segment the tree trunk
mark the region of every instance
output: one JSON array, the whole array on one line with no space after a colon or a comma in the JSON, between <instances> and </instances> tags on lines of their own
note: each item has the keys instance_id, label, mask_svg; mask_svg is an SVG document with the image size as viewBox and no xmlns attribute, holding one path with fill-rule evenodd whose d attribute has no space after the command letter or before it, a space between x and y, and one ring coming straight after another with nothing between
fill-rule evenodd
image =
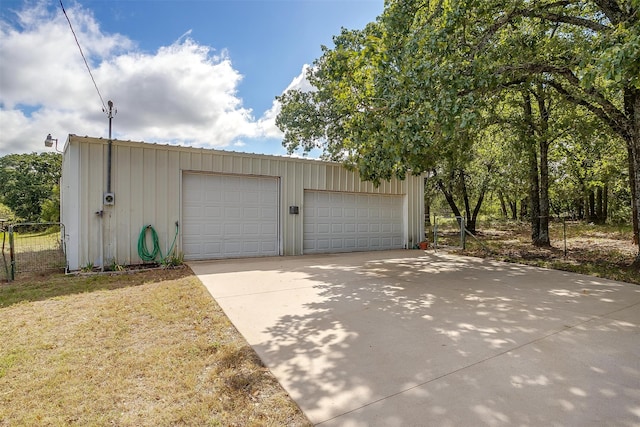
<instances>
[{"instance_id":1,"label":"tree trunk","mask_svg":"<svg viewBox=\"0 0 640 427\"><path fill-rule=\"evenodd\" d=\"M469 198L466 183L466 174L462 169L459 173L460 186L462 191L463 200L465 212L465 228L472 232L475 232L475 223L472 223L472 219Z\"/></svg>"},{"instance_id":2,"label":"tree trunk","mask_svg":"<svg viewBox=\"0 0 640 427\"><path fill-rule=\"evenodd\" d=\"M595 195L593 190L589 190L588 195L587 203L588 209L588 222L591 223L595 223L596 221L595 206Z\"/></svg>"},{"instance_id":3,"label":"tree trunk","mask_svg":"<svg viewBox=\"0 0 640 427\"><path fill-rule=\"evenodd\" d=\"M633 264L640 271L640 227L638 226L640 222L640 141L640 96L638 96L638 108L636 112L637 118L636 122L638 126L635 131L635 139L632 152L634 161L634 170L635 196L631 199L635 202L633 206L634 241L639 247L639 249Z\"/></svg>"},{"instance_id":4,"label":"tree trunk","mask_svg":"<svg viewBox=\"0 0 640 427\"><path fill-rule=\"evenodd\" d=\"M539 196L539 176L537 156L536 150L533 117L530 94L528 90L523 91L524 101L524 111L525 121L527 125L527 133L525 136L525 143L528 148L529 172L529 214L531 226L531 235L532 241L534 245L540 236L540 213L539 209L540 205Z\"/></svg>"},{"instance_id":5,"label":"tree trunk","mask_svg":"<svg viewBox=\"0 0 640 427\"><path fill-rule=\"evenodd\" d=\"M509 206L511 211L512 217L513 220L517 220L517 201L515 200L513 201L509 201Z\"/></svg>"},{"instance_id":6,"label":"tree trunk","mask_svg":"<svg viewBox=\"0 0 640 427\"><path fill-rule=\"evenodd\" d=\"M529 173L529 206L528 213L530 218L531 228L531 234L532 242L536 242L540 235L540 221L539 198L538 164L536 151L534 147L530 147L529 158L529 164L530 168Z\"/></svg>"},{"instance_id":7,"label":"tree trunk","mask_svg":"<svg viewBox=\"0 0 640 427\"><path fill-rule=\"evenodd\" d=\"M535 244L537 246L550 246L549 225L549 216L550 212L549 207L549 196L548 192L549 188L548 165L547 155L549 146L547 141L540 141L540 193L539 204L540 202L539 213L540 217L539 224L539 234Z\"/></svg>"},{"instance_id":8,"label":"tree trunk","mask_svg":"<svg viewBox=\"0 0 640 427\"><path fill-rule=\"evenodd\" d=\"M584 199L581 197L575 200L575 202L577 211L577 218L575 218L579 220L583 220L585 219L584 204Z\"/></svg>"},{"instance_id":9,"label":"tree trunk","mask_svg":"<svg viewBox=\"0 0 640 427\"><path fill-rule=\"evenodd\" d=\"M533 242L537 246L542 246L546 247L550 246L549 225L550 214L549 201L549 183L548 160L549 141L548 140L548 127L550 107L541 84L539 84L535 94L538 106L540 117L540 139L539 143L540 155L539 170L540 174L539 189L539 213L540 217L539 222L539 231L538 238Z\"/></svg>"},{"instance_id":10,"label":"tree trunk","mask_svg":"<svg viewBox=\"0 0 640 427\"><path fill-rule=\"evenodd\" d=\"M633 237L634 243L638 245L638 251L633 265L640 270L640 89L631 87L627 87L624 93L624 102L625 112L631 123L629 132L630 136L628 140L629 156L629 172L631 184L632 204L632 208L633 216L632 220L633 226Z\"/></svg>"},{"instance_id":11,"label":"tree trunk","mask_svg":"<svg viewBox=\"0 0 640 427\"><path fill-rule=\"evenodd\" d=\"M603 194L603 201L602 199L603 213L602 224L606 223L608 219L608 185L606 184L604 185Z\"/></svg>"},{"instance_id":12,"label":"tree trunk","mask_svg":"<svg viewBox=\"0 0 640 427\"><path fill-rule=\"evenodd\" d=\"M456 217L460 217L462 216L456 204L453 195L452 191L448 191L441 179L438 179L437 184L438 187L442 192L453 213Z\"/></svg>"},{"instance_id":13,"label":"tree trunk","mask_svg":"<svg viewBox=\"0 0 640 427\"><path fill-rule=\"evenodd\" d=\"M477 220L486 192L486 187L485 189L484 185L479 196L471 217L470 224L467 228L470 232L474 233L476 232Z\"/></svg>"},{"instance_id":14,"label":"tree trunk","mask_svg":"<svg viewBox=\"0 0 640 427\"><path fill-rule=\"evenodd\" d=\"M603 189L600 185L596 189L595 212L596 219L598 224L602 224L604 223L603 218Z\"/></svg>"},{"instance_id":15,"label":"tree trunk","mask_svg":"<svg viewBox=\"0 0 640 427\"><path fill-rule=\"evenodd\" d=\"M426 178L425 176L423 183L424 183L424 197L425 219L425 224L428 228L429 227L431 226L430 217L430 206L432 197L432 193L429 189L428 191L429 185L429 174Z\"/></svg>"},{"instance_id":16,"label":"tree trunk","mask_svg":"<svg viewBox=\"0 0 640 427\"><path fill-rule=\"evenodd\" d=\"M638 207L635 202L638 197L636 191L636 174L634 162L634 155L631 145L628 148L629 177L630 181L632 210L633 240L633 244L639 244L639 222Z\"/></svg>"},{"instance_id":17,"label":"tree trunk","mask_svg":"<svg viewBox=\"0 0 640 427\"><path fill-rule=\"evenodd\" d=\"M497 193L499 198L502 216L505 221L508 217L508 216L505 199L503 194L501 191Z\"/></svg>"}]
</instances>

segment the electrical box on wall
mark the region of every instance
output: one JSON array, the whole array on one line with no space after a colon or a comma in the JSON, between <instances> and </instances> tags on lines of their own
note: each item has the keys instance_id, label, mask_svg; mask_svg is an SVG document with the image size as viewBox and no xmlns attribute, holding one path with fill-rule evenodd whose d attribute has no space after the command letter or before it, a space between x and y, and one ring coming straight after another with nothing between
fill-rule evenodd
<instances>
[{"instance_id":1,"label":"electrical box on wall","mask_svg":"<svg viewBox=\"0 0 640 427\"><path fill-rule=\"evenodd\" d=\"M115 197L114 193L110 192L106 192L108 193L104 193L103 204L106 205L114 205L115 203Z\"/></svg>"},{"instance_id":2,"label":"electrical box on wall","mask_svg":"<svg viewBox=\"0 0 640 427\"><path fill-rule=\"evenodd\" d=\"M295 214L295 215L299 214L299 207L297 206L289 206L289 213L291 214Z\"/></svg>"}]
</instances>

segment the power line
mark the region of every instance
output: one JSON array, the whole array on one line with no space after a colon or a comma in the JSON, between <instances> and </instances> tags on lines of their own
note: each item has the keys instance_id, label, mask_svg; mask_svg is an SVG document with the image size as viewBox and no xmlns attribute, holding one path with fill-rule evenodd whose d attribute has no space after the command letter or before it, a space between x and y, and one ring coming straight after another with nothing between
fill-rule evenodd
<instances>
[{"instance_id":1,"label":"power line","mask_svg":"<svg viewBox=\"0 0 640 427\"><path fill-rule=\"evenodd\" d=\"M70 20L63 5L62 0L60 0L60 4L63 12L69 24L70 28L75 40L85 64L92 81L102 104L103 108L105 112L109 111L106 106L102 96L99 90L95 80L83 51L73 28Z\"/></svg>"}]
</instances>

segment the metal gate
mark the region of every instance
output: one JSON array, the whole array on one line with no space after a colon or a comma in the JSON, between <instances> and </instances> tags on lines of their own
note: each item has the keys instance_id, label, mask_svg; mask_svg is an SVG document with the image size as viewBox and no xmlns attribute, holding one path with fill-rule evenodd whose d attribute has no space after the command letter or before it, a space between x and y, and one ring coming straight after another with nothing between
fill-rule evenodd
<instances>
[{"instance_id":1,"label":"metal gate","mask_svg":"<svg viewBox=\"0 0 640 427\"><path fill-rule=\"evenodd\" d=\"M2 232L2 272L0 276L4 276L10 281L20 274L46 272L58 270L67 271L67 264L65 252L65 231L63 223L21 223L4 226Z\"/></svg>"}]
</instances>

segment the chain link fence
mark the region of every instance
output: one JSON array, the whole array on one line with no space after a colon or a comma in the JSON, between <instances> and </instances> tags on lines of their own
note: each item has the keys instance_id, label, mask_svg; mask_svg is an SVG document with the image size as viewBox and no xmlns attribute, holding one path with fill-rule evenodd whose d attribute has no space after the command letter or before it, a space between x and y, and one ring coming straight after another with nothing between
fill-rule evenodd
<instances>
[{"instance_id":1,"label":"chain link fence","mask_svg":"<svg viewBox=\"0 0 640 427\"><path fill-rule=\"evenodd\" d=\"M464 244L464 233L461 233L461 222L464 218L451 215L434 215L433 221L430 228L431 238L434 248L461 248Z\"/></svg>"},{"instance_id":2,"label":"chain link fence","mask_svg":"<svg viewBox=\"0 0 640 427\"><path fill-rule=\"evenodd\" d=\"M67 268L64 243L64 225L60 223L23 223L3 226L2 264L0 276L4 275L8 281L14 280L17 276L22 274L47 272L59 270L64 272Z\"/></svg>"}]
</instances>

